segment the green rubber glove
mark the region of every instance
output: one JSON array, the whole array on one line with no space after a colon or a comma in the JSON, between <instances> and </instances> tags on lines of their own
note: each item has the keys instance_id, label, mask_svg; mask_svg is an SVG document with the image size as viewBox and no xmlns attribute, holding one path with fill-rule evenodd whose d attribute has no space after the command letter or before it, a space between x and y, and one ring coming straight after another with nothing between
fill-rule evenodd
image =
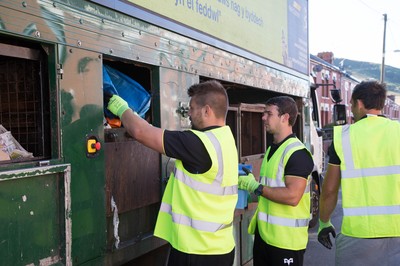
<instances>
[{"instance_id":1,"label":"green rubber glove","mask_svg":"<svg viewBox=\"0 0 400 266\"><path fill-rule=\"evenodd\" d=\"M119 117L121 117L124 112L130 108L127 102L119 96L117 95L113 95L110 99L107 107L110 112Z\"/></svg>"},{"instance_id":2,"label":"green rubber glove","mask_svg":"<svg viewBox=\"0 0 400 266\"><path fill-rule=\"evenodd\" d=\"M333 248L332 247L332 244L329 233L330 235L331 233L334 238L336 237L335 229L330 220L327 222L326 223L319 220L318 239L319 242L324 246L329 249Z\"/></svg>"},{"instance_id":3,"label":"green rubber glove","mask_svg":"<svg viewBox=\"0 0 400 266\"><path fill-rule=\"evenodd\" d=\"M238 181L238 185L239 189L247 190L248 192L252 193L259 187L260 183L256 181L254 175L251 173L250 173L246 176L239 176Z\"/></svg>"}]
</instances>

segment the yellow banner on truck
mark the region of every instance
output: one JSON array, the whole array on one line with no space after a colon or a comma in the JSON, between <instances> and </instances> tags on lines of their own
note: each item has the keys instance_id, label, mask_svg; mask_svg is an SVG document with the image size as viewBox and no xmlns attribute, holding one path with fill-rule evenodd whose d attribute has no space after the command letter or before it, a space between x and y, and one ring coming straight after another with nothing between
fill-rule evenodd
<instances>
[{"instance_id":1,"label":"yellow banner on truck","mask_svg":"<svg viewBox=\"0 0 400 266\"><path fill-rule=\"evenodd\" d=\"M150 16L140 18L157 25L170 29L187 36L226 49L223 43L231 45L234 49L227 49L231 52L235 52L237 48L254 55L284 65L301 73L308 74L308 0L254 0L250 1L242 0L147 0L107 1L97 0L101 3L125 13L136 15L140 13L129 8L129 6L139 8L144 12L149 12ZM181 31L169 26L171 22L176 23L178 27L184 26L191 30L196 31L196 34ZM158 19L151 21L154 14L159 14ZM164 21L168 20L169 24Z\"/></svg>"}]
</instances>

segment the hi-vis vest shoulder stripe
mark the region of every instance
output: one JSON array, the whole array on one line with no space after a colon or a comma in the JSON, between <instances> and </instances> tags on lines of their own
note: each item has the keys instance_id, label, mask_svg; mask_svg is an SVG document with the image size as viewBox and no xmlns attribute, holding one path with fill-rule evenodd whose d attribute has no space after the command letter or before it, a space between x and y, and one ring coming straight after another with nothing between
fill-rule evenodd
<instances>
[{"instance_id":1,"label":"hi-vis vest shoulder stripe","mask_svg":"<svg viewBox=\"0 0 400 266\"><path fill-rule=\"evenodd\" d=\"M303 196L298 205L294 207L287 205L276 203L265 198L259 196L259 204L256 213L252 219L249 228L249 233L254 233L256 225L263 240L270 245L285 249L296 250L305 249L307 244L308 236L308 227L310 212L310 195L309 184L310 178L309 176ZM294 152L305 148L304 144L300 142L297 138L289 138L276 151L268 161L268 156L270 149L268 149L260 170L261 183L270 187L285 187L284 173L285 167L289 158Z\"/></svg>"},{"instance_id":2,"label":"hi-vis vest shoulder stripe","mask_svg":"<svg viewBox=\"0 0 400 266\"><path fill-rule=\"evenodd\" d=\"M211 158L212 166L205 174L194 174L187 171L180 160L175 161L175 168L168 182L163 198L154 234L168 241L176 249L186 253L211 255L216 254L225 254L231 252L235 244L233 236L233 217L238 195L238 188L237 184L238 178L238 158L234 139L229 127L225 126L204 132L192 130L192 132L198 136L205 146Z\"/></svg>"},{"instance_id":3,"label":"hi-vis vest shoulder stripe","mask_svg":"<svg viewBox=\"0 0 400 266\"><path fill-rule=\"evenodd\" d=\"M337 154L341 161L341 171L342 201L344 217L343 218L342 233L349 236L364 238L370 238L400 236L400 123L381 117L367 117L354 124L334 128L334 146ZM380 141L374 144L374 140Z\"/></svg>"}]
</instances>

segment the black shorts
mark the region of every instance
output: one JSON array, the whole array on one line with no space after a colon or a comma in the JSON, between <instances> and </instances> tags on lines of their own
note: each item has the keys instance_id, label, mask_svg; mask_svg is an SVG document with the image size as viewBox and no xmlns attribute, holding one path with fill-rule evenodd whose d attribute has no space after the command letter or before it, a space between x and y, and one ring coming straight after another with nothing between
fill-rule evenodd
<instances>
[{"instance_id":1,"label":"black shorts","mask_svg":"<svg viewBox=\"0 0 400 266\"><path fill-rule=\"evenodd\" d=\"M189 254L181 252L175 249L171 246L168 262L168 266L232 266L234 261L235 249L233 249L230 253L218 255L205 255Z\"/></svg>"},{"instance_id":2,"label":"black shorts","mask_svg":"<svg viewBox=\"0 0 400 266\"><path fill-rule=\"evenodd\" d=\"M256 229L254 244L253 249L253 266L280 266L278 265L286 266L302 266L303 264L305 249L301 250L290 250L278 248L273 246L269 245L263 241L259 234Z\"/></svg>"}]
</instances>

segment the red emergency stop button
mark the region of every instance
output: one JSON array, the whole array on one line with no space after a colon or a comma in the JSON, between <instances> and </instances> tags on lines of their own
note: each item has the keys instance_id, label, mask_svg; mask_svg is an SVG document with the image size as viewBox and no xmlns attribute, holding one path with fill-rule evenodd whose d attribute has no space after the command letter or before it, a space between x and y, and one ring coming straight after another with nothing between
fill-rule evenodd
<instances>
[{"instance_id":1,"label":"red emergency stop button","mask_svg":"<svg viewBox=\"0 0 400 266\"><path fill-rule=\"evenodd\" d=\"M90 157L96 156L98 152L101 148L101 144L95 136L91 136L87 138L86 151L87 156Z\"/></svg>"},{"instance_id":2,"label":"red emergency stop button","mask_svg":"<svg viewBox=\"0 0 400 266\"><path fill-rule=\"evenodd\" d=\"M101 143L99 142L94 143L96 144L92 144L92 148L96 149L96 151L99 151L101 148Z\"/></svg>"}]
</instances>

